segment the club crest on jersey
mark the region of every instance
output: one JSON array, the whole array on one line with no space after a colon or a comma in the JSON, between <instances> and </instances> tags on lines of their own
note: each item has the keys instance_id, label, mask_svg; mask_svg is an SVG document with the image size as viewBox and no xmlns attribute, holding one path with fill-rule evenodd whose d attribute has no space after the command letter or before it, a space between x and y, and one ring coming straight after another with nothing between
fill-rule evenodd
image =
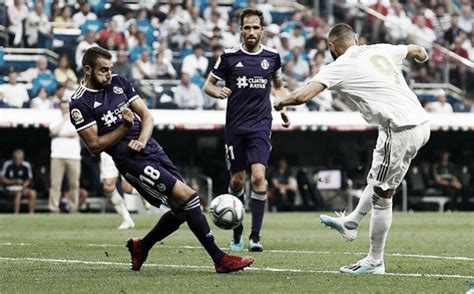
<instances>
[{"instance_id":1,"label":"club crest on jersey","mask_svg":"<svg viewBox=\"0 0 474 294\"><path fill-rule=\"evenodd\" d=\"M84 122L84 119L80 110L76 108L75 108L71 110L71 116L74 121L76 125L81 123Z\"/></svg>"},{"instance_id":2,"label":"club crest on jersey","mask_svg":"<svg viewBox=\"0 0 474 294\"><path fill-rule=\"evenodd\" d=\"M122 88L114 86L113 88L113 92L117 94L123 94L124 92L124 90Z\"/></svg>"},{"instance_id":3,"label":"club crest on jersey","mask_svg":"<svg viewBox=\"0 0 474 294\"><path fill-rule=\"evenodd\" d=\"M263 59L260 65L261 65L262 69L266 70L268 69L270 65L268 61L265 59Z\"/></svg>"},{"instance_id":4,"label":"club crest on jersey","mask_svg":"<svg viewBox=\"0 0 474 294\"><path fill-rule=\"evenodd\" d=\"M160 193L162 193L166 191L166 186L162 183L161 183L157 185L157 188Z\"/></svg>"}]
</instances>

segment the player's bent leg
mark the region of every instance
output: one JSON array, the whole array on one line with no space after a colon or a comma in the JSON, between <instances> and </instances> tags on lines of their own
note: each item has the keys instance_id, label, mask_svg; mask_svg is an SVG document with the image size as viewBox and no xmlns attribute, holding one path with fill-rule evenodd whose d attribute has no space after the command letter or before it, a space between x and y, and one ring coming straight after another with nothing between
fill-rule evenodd
<instances>
[{"instance_id":1,"label":"player's bent leg","mask_svg":"<svg viewBox=\"0 0 474 294\"><path fill-rule=\"evenodd\" d=\"M230 182L228 189L228 193L236 197L245 205L245 191L244 187L245 179L245 171L238 172L231 173L231 177ZM244 247L243 238L243 224L241 224L233 230L233 237L231 241L229 246L231 251L243 251Z\"/></svg>"},{"instance_id":2,"label":"player's bent leg","mask_svg":"<svg viewBox=\"0 0 474 294\"><path fill-rule=\"evenodd\" d=\"M334 217L326 215L320 215L320 221L325 225L335 230L341 235L344 240L348 241L352 241L356 239L357 235L357 227L350 228L345 225L347 222L347 217L344 212L334 212L336 213L336 217Z\"/></svg>"},{"instance_id":3,"label":"player's bent leg","mask_svg":"<svg viewBox=\"0 0 474 294\"><path fill-rule=\"evenodd\" d=\"M253 258L249 257L243 257L227 255L216 245L211 230L207 221L201 210L200 199L197 193L180 181L178 180L172 190L172 194L169 198L171 207L176 207L176 200L181 201L185 201L181 206L188 225L191 230L211 257L215 265L216 271L219 273L225 273L242 270L253 262Z\"/></svg>"}]
</instances>

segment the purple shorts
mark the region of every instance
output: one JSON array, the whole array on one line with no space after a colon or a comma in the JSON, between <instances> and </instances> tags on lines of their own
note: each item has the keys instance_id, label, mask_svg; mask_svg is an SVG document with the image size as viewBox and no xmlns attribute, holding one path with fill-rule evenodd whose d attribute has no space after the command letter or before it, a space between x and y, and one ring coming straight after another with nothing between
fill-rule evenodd
<instances>
[{"instance_id":1,"label":"purple shorts","mask_svg":"<svg viewBox=\"0 0 474 294\"><path fill-rule=\"evenodd\" d=\"M233 134L226 131L225 138L225 150L227 166L229 170L233 173L250 170L251 164L260 163L267 167L270 154L272 148L271 143L271 131L258 131L253 133Z\"/></svg>"},{"instance_id":2,"label":"purple shorts","mask_svg":"<svg viewBox=\"0 0 474 294\"><path fill-rule=\"evenodd\" d=\"M158 148L147 148L143 151L138 153L130 152L126 159L117 165L120 172L131 185L152 205L158 207L166 201L178 179L184 181L178 170L166 154L161 147Z\"/></svg>"}]
</instances>

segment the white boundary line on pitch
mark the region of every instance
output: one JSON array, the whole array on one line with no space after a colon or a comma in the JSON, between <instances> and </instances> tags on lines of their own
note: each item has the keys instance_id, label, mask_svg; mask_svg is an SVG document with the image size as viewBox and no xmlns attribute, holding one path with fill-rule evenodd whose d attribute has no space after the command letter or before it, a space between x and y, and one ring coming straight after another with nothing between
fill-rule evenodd
<instances>
[{"instance_id":1,"label":"white boundary line on pitch","mask_svg":"<svg viewBox=\"0 0 474 294\"><path fill-rule=\"evenodd\" d=\"M474 261L474 258L469 257L455 256L438 256L434 255L414 254L390 253L385 253L385 256L400 257L411 257L415 258L436 259L452 260L467 261ZM337 254L346 255L365 255L368 253L356 252L340 252L318 251L292 250L266 250L263 252L278 253L284 253L303 254L326 255L339 255ZM176 246L160 245L156 245L155 244L156 248L163 247L161 248L192 249L204 249L199 246ZM125 245L109 244L87 244L87 246L94 247L122 247ZM228 248L220 248L223 249L230 249Z\"/></svg>"},{"instance_id":2,"label":"white boundary line on pitch","mask_svg":"<svg viewBox=\"0 0 474 294\"><path fill-rule=\"evenodd\" d=\"M405 257L427 259L455 260L462 261L474 261L474 258L470 257L456 256L439 256L435 255L415 254L391 253L385 253L385 256L398 257ZM292 250L265 250L265 252L276 253L282 253L303 254L326 255L364 255L367 253L357 252L340 252L318 251ZM164 248L189 249L203 249L199 246L176 246L160 245L156 245L157 248L161 247ZM85 246L94 247L124 247L124 245L112 244L88 244ZM0 243L0 246L34 246L34 244L26 243L11 243L7 242L5 243ZM227 250L230 248L222 248Z\"/></svg>"},{"instance_id":3,"label":"white boundary line on pitch","mask_svg":"<svg viewBox=\"0 0 474 294\"><path fill-rule=\"evenodd\" d=\"M72 260L62 259L54 259L32 258L28 257L20 258L16 258L0 257L0 261L20 261L39 262L46 263L69 264L99 265L124 266L130 267L130 263L128 263L97 261ZM274 272L304 273L311 273L334 274L342 274L338 271L320 270L283 269L285 268L254 268L247 268L251 271ZM474 279L474 276L453 275L433 274L407 273L388 273L384 274L390 276L411 277L445 278L468 279ZM160 267L167 268L190 269L210 269L214 270L214 267L210 266L194 265L182 265L160 264L146 264L145 267Z\"/></svg>"}]
</instances>

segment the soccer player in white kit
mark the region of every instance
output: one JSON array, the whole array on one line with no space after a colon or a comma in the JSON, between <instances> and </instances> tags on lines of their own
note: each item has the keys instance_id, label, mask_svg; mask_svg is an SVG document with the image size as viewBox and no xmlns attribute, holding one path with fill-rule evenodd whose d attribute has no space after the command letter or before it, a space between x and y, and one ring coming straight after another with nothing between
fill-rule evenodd
<instances>
[{"instance_id":1,"label":"soccer player in white kit","mask_svg":"<svg viewBox=\"0 0 474 294\"><path fill-rule=\"evenodd\" d=\"M130 215L130 214L125 205L124 200L118 191L116 187L116 183L117 179L120 175L111 156L105 153L106 152L101 152L101 165L100 163L101 176L103 183L103 187L106 197L110 200L113 205L115 210L122 217L122 222L118 228L119 229L131 229L135 227L134 222Z\"/></svg>"},{"instance_id":2,"label":"soccer player in white kit","mask_svg":"<svg viewBox=\"0 0 474 294\"><path fill-rule=\"evenodd\" d=\"M424 48L414 45L399 45L381 44L358 46L357 38L351 27L346 24L337 24L331 30L328 37L329 47L335 61L325 67L309 81L305 87L284 97L278 97L274 103L274 109L279 110L285 106L302 104L310 100L325 89L336 90L355 104L367 122L379 126L377 143L373 153L372 166L367 178L368 184L363 193L356 208L347 216L343 213L338 213L337 217L320 215L321 222L338 231L344 239L351 241L355 239L360 222L367 213L371 211L370 234L370 248L368 256L352 265L341 267L340 272L357 274L368 273L380 274L385 273L383 257L385 244L392 220L392 196L404 177L412 160L423 145L428 141L430 134L430 127L427 115L416 96L409 88L402 75L401 64L406 57L412 57L418 62L426 62L429 57Z\"/></svg>"}]
</instances>

